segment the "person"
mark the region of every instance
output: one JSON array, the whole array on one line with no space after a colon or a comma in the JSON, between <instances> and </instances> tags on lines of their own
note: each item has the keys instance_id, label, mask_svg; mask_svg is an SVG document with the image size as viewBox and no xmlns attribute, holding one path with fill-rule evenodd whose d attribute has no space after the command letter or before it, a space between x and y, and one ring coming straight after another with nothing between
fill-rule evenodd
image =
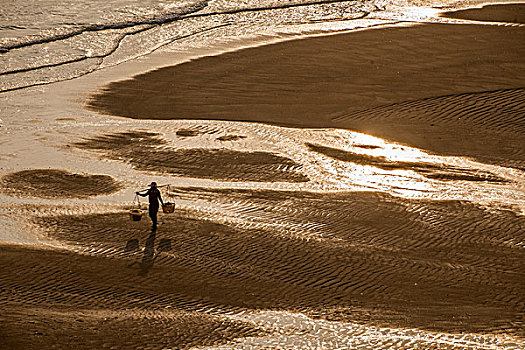
<instances>
[{"instance_id":1,"label":"person","mask_svg":"<svg viewBox=\"0 0 525 350\"><path fill-rule=\"evenodd\" d=\"M154 230L157 226L157 216L159 208L159 202L164 205L160 192L157 187L157 182L152 182L149 189L143 194L139 192L136 192L137 195L144 197L148 196L149 200L149 216L152 221Z\"/></svg>"}]
</instances>

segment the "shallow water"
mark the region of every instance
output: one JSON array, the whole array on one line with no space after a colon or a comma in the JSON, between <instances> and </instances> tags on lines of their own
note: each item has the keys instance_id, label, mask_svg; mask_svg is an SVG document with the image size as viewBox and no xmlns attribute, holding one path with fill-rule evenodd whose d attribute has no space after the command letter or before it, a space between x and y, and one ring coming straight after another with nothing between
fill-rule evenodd
<instances>
[{"instance_id":1,"label":"shallow water","mask_svg":"<svg viewBox=\"0 0 525 350\"><path fill-rule=\"evenodd\" d=\"M29 2L13 1L1 7L0 19L0 92L79 77L109 65L113 65L148 54L168 44L207 33L216 39L228 36L216 30L225 27L231 27L237 36L256 31L253 27L277 27L287 22L324 19L341 20L361 12L373 9L373 4L364 4L352 2L295 0L291 1L255 0L240 3L236 1L141 1L139 5L131 1L91 1L79 3L75 1L41 1ZM318 5L307 6L311 1ZM255 20L251 13L258 14Z\"/></svg>"}]
</instances>

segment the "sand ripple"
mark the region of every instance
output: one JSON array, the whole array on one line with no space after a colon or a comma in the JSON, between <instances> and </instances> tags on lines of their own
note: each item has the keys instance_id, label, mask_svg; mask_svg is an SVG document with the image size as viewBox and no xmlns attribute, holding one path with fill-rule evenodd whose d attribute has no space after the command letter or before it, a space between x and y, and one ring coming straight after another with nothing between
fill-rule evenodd
<instances>
[{"instance_id":1,"label":"sand ripple","mask_svg":"<svg viewBox=\"0 0 525 350\"><path fill-rule=\"evenodd\" d=\"M318 194L268 191L199 190L186 189L179 197L196 195L216 209L205 212L178 210L175 214L162 216L162 224L156 233L149 233L148 222L130 223L125 214L60 215L40 218L39 222L53 238L66 242L80 252L128 264L130 269L117 278L107 272L99 283L126 284L138 276L150 276L148 285L132 296L120 292L109 298L115 307L125 307L131 297L136 299L135 303L153 308L174 305L189 310L211 310L272 309L298 311L331 320L362 322L399 327L415 327L448 332L501 332L522 336L525 302L521 288L525 280L521 267L524 256L523 218L507 211L488 211L469 203L459 202L402 201L389 196L375 193ZM70 299L75 303L99 303L114 291L97 287L85 287L94 292ZM46 295L65 301L60 287L51 292L45 285ZM42 267L41 278L57 273ZM76 280L67 285L79 285Z\"/></svg>"},{"instance_id":2,"label":"sand ripple","mask_svg":"<svg viewBox=\"0 0 525 350\"><path fill-rule=\"evenodd\" d=\"M5 348L122 348L169 348L186 349L196 346L206 346L225 343L240 337L253 337L269 334L249 322L228 319L208 313L187 311L174 307L151 309L147 310L141 300L146 299L157 300L151 290L148 294L142 291L147 282L143 279L110 285L115 279L106 279L110 275L114 278L126 275L126 267L118 263L110 269L100 261L58 252L2 247L2 264L13 264L14 271L23 271L25 275L13 280L13 274L0 274L0 281L4 286L9 283L10 288L0 289L0 301L3 311L0 315L2 343ZM77 276L71 272L65 272L70 268L78 268L82 271L91 271L91 276L84 274ZM28 283L33 290L26 289L16 283ZM122 299L117 309L111 299ZM34 267L43 264L45 268Z\"/></svg>"},{"instance_id":3,"label":"sand ripple","mask_svg":"<svg viewBox=\"0 0 525 350\"><path fill-rule=\"evenodd\" d=\"M342 114L334 119L336 123L359 131L369 131L373 129L375 135L407 143L436 152L450 155L461 154L501 165L525 168L525 103L525 88L513 89L460 94L429 98L379 106L374 108Z\"/></svg>"},{"instance_id":4,"label":"sand ripple","mask_svg":"<svg viewBox=\"0 0 525 350\"><path fill-rule=\"evenodd\" d=\"M167 141L161 138L158 134L142 132L126 132L99 136L85 141L76 143L77 147L101 152L105 157L130 163L139 170L161 173L167 173L171 175L213 179L228 181L253 181L272 182L276 181L293 182L307 182L309 178L299 172L302 166L292 160L279 155L267 152L243 152L225 149L205 149L201 148L181 149L176 149L167 145ZM185 129L182 134L183 137L196 136ZM231 136L218 141L233 141L239 139Z\"/></svg>"}]
</instances>

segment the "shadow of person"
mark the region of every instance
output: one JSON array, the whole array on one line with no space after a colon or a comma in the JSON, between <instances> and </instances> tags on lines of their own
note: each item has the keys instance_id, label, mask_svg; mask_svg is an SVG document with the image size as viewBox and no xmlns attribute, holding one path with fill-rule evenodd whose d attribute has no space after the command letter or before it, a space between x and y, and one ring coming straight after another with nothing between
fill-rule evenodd
<instances>
[{"instance_id":1,"label":"shadow of person","mask_svg":"<svg viewBox=\"0 0 525 350\"><path fill-rule=\"evenodd\" d=\"M171 239L161 239L158 245L157 251L155 251L156 228L152 228L151 232L145 243L145 247L143 251L143 256L141 262L135 262L131 263L128 267L139 266L139 276L145 276L153 266L156 259L160 253L164 252L168 252L172 250L171 243ZM130 253L137 252L139 249L139 244L137 239L133 239L128 241L126 247L126 251Z\"/></svg>"},{"instance_id":2,"label":"shadow of person","mask_svg":"<svg viewBox=\"0 0 525 350\"><path fill-rule=\"evenodd\" d=\"M138 239L132 239L127 242L125 250L127 252L135 252L139 250L139 243Z\"/></svg>"},{"instance_id":3,"label":"shadow of person","mask_svg":"<svg viewBox=\"0 0 525 350\"><path fill-rule=\"evenodd\" d=\"M155 249L154 247L156 236L156 229L157 228L153 227L150 235L146 241L142 260L139 265L140 269L139 276L145 276L153 266L155 260L157 256L155 253Z\"/></svg>"}]
</instances>

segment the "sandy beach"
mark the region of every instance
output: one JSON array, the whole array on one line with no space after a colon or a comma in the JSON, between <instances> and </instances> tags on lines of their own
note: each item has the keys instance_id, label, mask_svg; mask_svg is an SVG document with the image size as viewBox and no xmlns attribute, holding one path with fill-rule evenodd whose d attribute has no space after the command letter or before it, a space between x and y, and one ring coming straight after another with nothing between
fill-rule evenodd
<instances>
[{"instance_id":1,"label":"sandy beach","mask_svg":"<svg viewBox=\"0 0 525 350\"><path fill-rule=\"evenodd\" d=\"M439 2L407 7L396 4L361 7L336 1L263 4L254 1L249 9L232 9L220 2L186 11L180 19L145 25L118 44L106 62L128 56L126 40L163 37L157 27L171 30L180 22L180 41L163 38L164 52L137 57L84 74L80 68L46 82L24 76L34 68L0 74L13 82L1 93L0 162L0 337L6 349L98 348L197 349L521 349L525 347L525 243L525 4L510 4L461 9ZM146 189L151 181L158 181L164 200L175 203L175 213L159 213L159 227L152 228L145 199L135 197L135 191ZM218 35L200 28L197 37L185 35L183 29L200 21L218 28ZM128 213L131 208L145 211L141 221L132 221ZM16 55L18 48L7 47L1 55Z\"/></svg>"},{"instance_id":2,"label":"sandy beach","mask_svg":"<svg viewBox=\"0 0 525 350\"><path fill-rule=\"evenodd\" d=\"M525 166L523 148L523 93L525 43L521 38L525 33L522 27L487 26L439 24L427 24L414 26L367 30L353 33L306 39L237 51L218 56L206 57L173 67L164 68L110 84L89 100L89 107L107 114L140 119L213 119L262 122L291 127L322 128L345 128L378 136L441 154L469 156L504 165L509 163L520 168Z\"/></svg>"}]
</instances>

